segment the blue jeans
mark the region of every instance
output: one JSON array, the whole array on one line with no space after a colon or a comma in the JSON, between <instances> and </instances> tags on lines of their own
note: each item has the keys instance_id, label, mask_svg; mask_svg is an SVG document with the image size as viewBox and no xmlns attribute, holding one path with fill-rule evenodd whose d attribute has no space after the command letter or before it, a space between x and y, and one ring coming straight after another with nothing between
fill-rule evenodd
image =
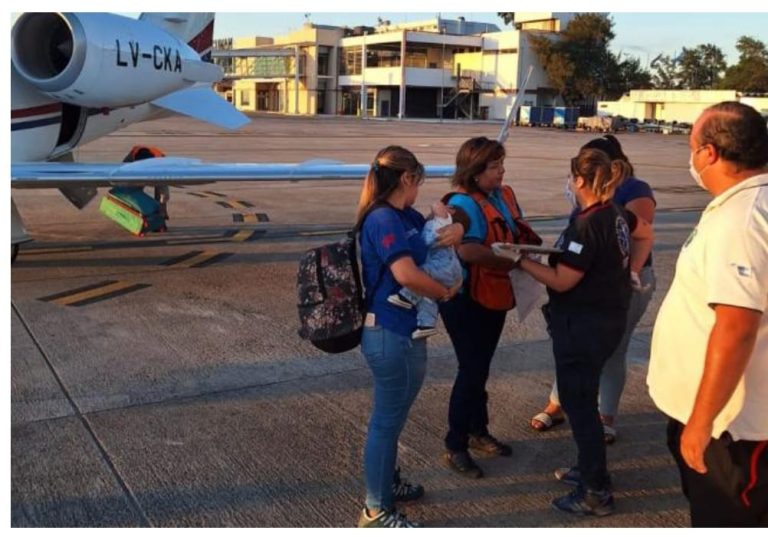
<instances>
[{"instance_id":1,"label":"blue jeans","mask_svg":"<svg viewBox=\"0 0 768 537\"><path fill-rule=\"evenodd\" d=\"M656 287L656 280L652 267L644 267L639 274L640 279L643 286L651 285L648 291L641 293L633 291L627 316L627 321L623 337L618 346L605 363L600 379L599 398L599 410L601 415L615 417L618 413L619 402L624 388L626 377L626 355L633 331L646 310ZM557 382L555 378L550 396L550 401L560 406Z\"/></svg>"},{"instance_id":2,"label":"blue jeans","mask_svg":"<svg viewBox=\"0 0 768 537\"><path fill-rule=\"evenodd\" d=\"M370 509L391 509L393 505L393 480L397 458L398 438L406 422L409 411L422 386L426 372L427 348L425 339L415 340L395 333L378 326L364 328L362 338L362 351L373 375L374 384L373 405L365 448L364 465L367 492L365 505Z\"/></svg>"}]
</instances>

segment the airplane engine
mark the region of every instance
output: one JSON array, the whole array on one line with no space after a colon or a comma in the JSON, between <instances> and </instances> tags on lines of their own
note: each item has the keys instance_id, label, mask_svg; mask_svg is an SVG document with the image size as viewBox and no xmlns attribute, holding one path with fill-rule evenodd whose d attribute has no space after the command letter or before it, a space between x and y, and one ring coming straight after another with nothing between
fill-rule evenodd
<instances>
[{"instance_id":1,"label":"airplane engine","mask_svg":"<svg viewBox=\"0 0 768 537\"><path fill-rule=\"evenodd\" d=\"M185 43L161 29L145 22L105 13L25 13L18 18L12 30L12 63L19 75L43 93L68 104L90 108L115 108L145 103L201 82L211 83L221 79L222 69L210 63L201 61L197 53Z\"/></svg>"}]
</instances>

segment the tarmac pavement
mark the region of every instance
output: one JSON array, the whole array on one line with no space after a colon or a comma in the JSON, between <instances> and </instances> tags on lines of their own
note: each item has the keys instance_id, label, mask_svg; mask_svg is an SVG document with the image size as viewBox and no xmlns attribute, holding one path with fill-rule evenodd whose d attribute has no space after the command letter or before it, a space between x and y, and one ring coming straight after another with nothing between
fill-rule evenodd
<instances>
[{"instance_id":1,"label":"tarmac pavement","mask_svg":"<svg viewBox=\"0 0 768 537\"><path fill-rule=\"evenodd\" d=\"M296 336L295 273L298 258L307 248L339 238L353 216L360 183L345 181L334 183L217 184L172 189L170 231L141 238L130 237L100 216L94 203L79 213L54 191L14 191L14 197L36 241L22 250L11 274L11 527L346 527L354 525L363 503L362 455L371 397L371 376L358 351L326 356ZM631 342L627 382L618 423L619 439L607 452L616 490L617 514L602 519L576 518L553 511L548 502L568 490L552 478L553 469L573 463L575 450L567 424L542 434L529 429L528 418L543 408L553 377L551 346L537 312L521 323L510 313L489 380L491 431L513 445L513 457L480 460L487 477L474 481L454 475L440 465L449 394L457 365L445 331L430 339L428 375L400 441L400 463L407 478L425 485L425 499L406 508L409 516L430 526L525 527L557 526L658 527L688 526L689 520L676 469L665 445L665 418L655 410L644 383L652 322L672 277L677 252L697 220L707 194L694 190L687 172L688 149L683 137L637 134L620 137L639 174L657 189L659 205L654 256L659 288ZM88 161L119 160L135 142L157 144L167 153L221 161L296 161L319 156L366 163L380 147L397 140L430 164L449 164L462 140L479 133L494 137L497 125L375 122L261 117L239 134L225 134L182 118L137 125L84 147L77 158ZM508 142L507 174L535 228L551 244L565 225L563 190L568 158L590 135L517 128ZM422 210L448 189L444 182L428 180L418 199ZM122 294L84 299L82 288L103 284L123 286ZM230 210L215 203L217 199L250 201L254 208ZM268 214L269 222L233 222L236 214ZM223 194L200 197L189 192Z\"/></svg>"}]
</instances>

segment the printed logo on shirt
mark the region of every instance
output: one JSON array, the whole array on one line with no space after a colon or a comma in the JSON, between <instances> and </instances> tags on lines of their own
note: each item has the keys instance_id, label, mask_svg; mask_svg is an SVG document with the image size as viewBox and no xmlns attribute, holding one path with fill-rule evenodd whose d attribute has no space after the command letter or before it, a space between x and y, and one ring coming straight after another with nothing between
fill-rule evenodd
<instances>
[{"instance_id":1,"label":"printed logo on shirt","mask_svg":"<svg viewBox=\"0 0 768 537\"><path fill-rule=\"evenodd\" d=\"M617 216L615 223L615 227L618 244L623 258L629 257L630 249L630 233L628 224L622 216Z\"/></svg>"},{"instance_id":2,"label":"printed logo on shirt","mask_svg":"<svg viewBox=\"0 0 768 537\"><path fill-rule=\"evenodd\" d=\"M735 268L739 276L748 278L752 277L752 271L751 267L742 266L735 263L730 263L730 266Z\"/></svg>"},{"instance_id":3,"label":"printed logo on shirt","mask_svg":"<svg viewBox=\"0 0 768 537\"><path fill-rule=\"evenodd\" d=\"M582 252L583 248L583 245L574 241L571 241L568 246L568 251L572 252L578 255Z\"/></svg>"},{"instance_id":4,"label":"printed logo on shirt","mask_svg":"<svg viewBox=\"0 0 768 537\"><path fill-rule=\"evenodd\" d=\"M406 239L410 239L413 236L418 234L419 233L417 229L413 228L407 231L406 232Z\"/></svg>"},{"instance_id":5,"label":"printed logo on shirt","mask_svg":"<svg viewBox=\"0 0 768 537\"><path fill-rule=\"evenodd\" d=\"M389 233L382 238L381 242L382 246L386 249L389 249L395 241L395 237L394 233Z\"/></svg>"}]
</instances>

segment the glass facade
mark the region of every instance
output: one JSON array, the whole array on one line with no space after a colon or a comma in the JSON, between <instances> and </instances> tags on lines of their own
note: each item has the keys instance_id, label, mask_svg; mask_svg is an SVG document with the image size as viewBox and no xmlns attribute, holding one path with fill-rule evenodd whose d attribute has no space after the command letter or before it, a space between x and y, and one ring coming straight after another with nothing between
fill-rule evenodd
<instances>
[{"instance_id":1,"label":"glass facade","mask_svg":"<svg viewBox=\"0 0 768 537\"><path fill-rule=\"evenodd\" d=\"M295 76L295 56L257 56L255 57L245 57L235 58L234 65L234 71L237 76L253 78L285 78ZM305 70L306 59L305 55L300 53L299 60L299 75L302 76Z\"/></svg>"},{"instance_id":2,"label":"glass facade","mask_svg":"<svg viewBox=\"0 0 768 537\"><path fill-rule=\"evenodd\" d=\"M388 67L399 67L401 63L400 60L401 56L399 43L393 45L385 46L379 45L367 48L367 68Z\"/></svg>"},{"instance_id":3,"label":"glass facade","mask_svg":"<svg viewBox=\"0 0 768 537\"><path fill-rule=\"evenodd\" d=\"M339 74L342 75L357 75L362 73L362 46L358 47L352 47L341 49L340 57Z\"/></svg>"},{"instance_id":4,"label":"glass facade","mask_svg":"<svg viewBox=\"0 0 768 537\"><path fill-rule=\"evenodd\" d=\"M330 69L330 59L331 51L332 47L326 46L317 46L317 74L320 76L327 76L331 74Z\"/></svg>"},{"instance_id":5,"label":"glass facade","mask_svg":"<svg viewBox=\"0 0 768 537\"><path fill-rule=\"evenodd\" d=\"M453 49L445 47L414 46L409 44L406 51L405 66L414 68L451 69L453 62ZM366 68L388 68L401 66L401 51L399 43L383 45L379 44L366 47ZM362 73L362 46L341 48L339 71L339 75L358 75Z\"/></svg>"}]
</instances>

